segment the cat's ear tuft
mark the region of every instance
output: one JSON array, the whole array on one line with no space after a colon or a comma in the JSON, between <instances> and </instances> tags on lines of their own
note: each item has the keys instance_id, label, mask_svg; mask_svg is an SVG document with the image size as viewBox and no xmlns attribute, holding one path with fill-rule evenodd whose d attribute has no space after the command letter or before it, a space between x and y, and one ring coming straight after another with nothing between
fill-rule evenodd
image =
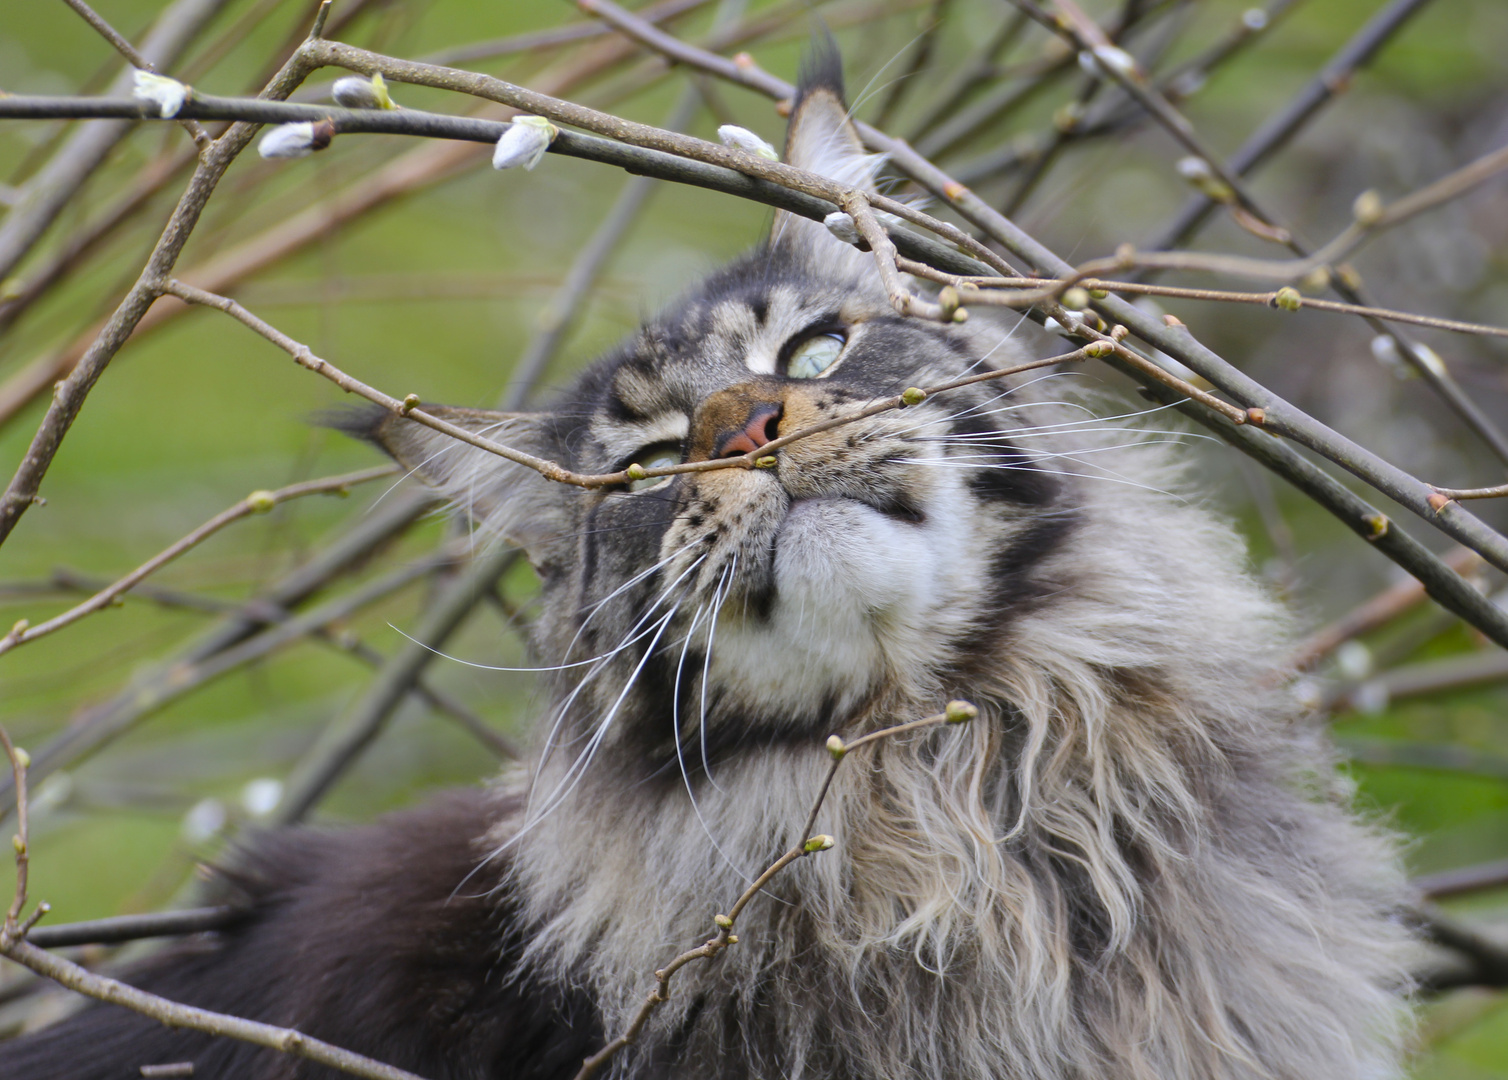
<instances>
[{"instance_id":1,"label":"cat's ear tuft","mask_svg":"<svg viewBox=\"0 0 1508 1080\"><path fill-rule=\"evenodd\" d=\"M524 548L536 564L552 561L548 546L571 531L561 517L565 503L556 496L555 485L530 469L376 405L341 410L318 417L321 423L379 447L411 474L437 490L484 529ZM549 414L509 413L423 404L424 412L489 440L542 457L556 457L548 432L552 429Z\"/></svg>"},{"instance_id":2,"label":"cat's ear tuft","mask_svg":"<svg viewBox=\"0 0 1508 1080\"><path fill-rule=\"evenodd\" d=\"M849 113L844 94L841 57L830 35L818 36L803 58L798 88L787 131L784 160L793 167L819 174L847 188L874 191L876 174L884 158L866 153ZM823 224L782 211L775 213L770 245L797 255L823 272L855 273L867 257L831 234Z\"/></svg>"}]
</instances>

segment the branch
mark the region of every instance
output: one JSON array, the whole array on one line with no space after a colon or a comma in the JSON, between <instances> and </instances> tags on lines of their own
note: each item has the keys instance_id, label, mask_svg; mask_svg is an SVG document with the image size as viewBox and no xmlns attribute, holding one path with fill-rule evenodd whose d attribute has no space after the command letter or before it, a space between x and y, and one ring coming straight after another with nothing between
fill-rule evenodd
<instances>
[{"instance_id":1,"label":"branch","mask_svg":"<svg viewBox=\"0 0 1508 1080\"><path fill-rule=\"evenodd\" d=\"M1292 289L1263 292L1249 292L1169 286L1095 277L1096 272L1144 264L1141 254L1129 249L1113 257L1079 265L1070 276L1058 278L950 275L914 260L898 259L898 267L906 273L956 287L984 290L1021 290L971 293L966 302L1025 309L1047 300L1060 300L1071 287L1133 295L1151 295L1203 301L1241 303L1287 310L1308 309L1361 316L1382 321L1404 323L1470 335L1508 338L1508 328L1417 314L1389 309L1306 297ZM1160 254L1148 258L1159 259L1166 257Z\"/></svg>"},{"instance_id":2,"label":"branch","mask_svg":"<svg viewBox=\"0 0 1508 1080\"><path fill-rule=\"evenodd\" d=\"M231 906L219 906L137 915L128 915L36 928L29 932L26 940L39 948L49 949L75 946L115 944L153 938L187 935L225 929L246 915L244 910Z\"/></svg>"},{"instance_id":3,"label":"branch","mask_svg":"<svg viewBox=\"0 0 1508 1080\"><path fill-rule=\"evenodd\" d=\"M808 855L834 847L834 837L813 834L812 830L839 767L849 752L891 737L942 724L964 723L978 717L978 708L967 702L951 701L944 712L870 733L847 743L835 734L826 743L831 762L794 846L782 854L749 885L726 913L714 915L715 935L701 945L682 953L654 973L655 985L622 1033L585 1061L574 1080L588 1080L622 1050L636 1041L659 1006L669 1000L670 982L678 970L699 959L711 960L739 940L733 931L742 912L773 878L788 866Z\"/></svg>"},{"instance_id":4,"label":"branch","mask_svg":"<svg viewBox=\"0 0 1508 1080\"><path fill-rule=\"evenodd\" d=\"M1389 587L1340 618L1309 636L1291 655L1286 666L1293 671L1301 672L1312 668L1346 642L1379 628L1426 599L1425 587L1417 580L1406 579ZM1466 548L1458 548L1445 557L1444 563L1457 574L1466 575L1481 565L1480 556Z\"/></svg>"},{"instance_id":5,"label":"branch","mask_svg":"<svg viewBox=\"0 0 1508 1080\"><path fill-rule=\"evenodd\" d=\"M348 494L350 487L396 474L398 466L383 466L342 475L298 483L274 491L262 490L254 492L195 529L131 572L71 609L32 628L25 619L20 620L0 640L0 656L18 646L45 636L115 603L117 599L148 576L230 524L247 516L269 512L282 502L314 494Z\"/></svg>"},{"instance_id":6,"label":"branch","mask_svg":"<svg viewBox=\"0 0 1508 1080\"><path fill-rule=\"evenodd\" d=\"M41 482L90 391L158 295L154 284L172 271L207 202L227 168L255 134L255 124L235 124L206 151L138 279L74 370L57 386L51 404L21 464L0 499L0 544L4 543L21 518L37 498ZM268 97L286 97L305 75L309 67L301 50L294 55L263 93Z\"/></svg>"},{"instance_id":7,"label":"branch","mask_svg":"<svg viewBox=\"0 0 1508 1080\"><path fill-rule=\"evenodd\" d=\"M612 473L583 473L477 435L421 408L417 394L408 394L403 401L374 388L337 368L229 298L215 295L171 279L161 284L162 291L193 303L212 307L227 313L288 353L302 366L331 380L337 385L391 412L535 471L548 480L588 488L620 485L639 479L730 468L765 468L774 465L774 453L795 441L884 412L916 405L932 394L1103 353L1088 353L1083 349L938 384L927 388L913 388L860 410L803 427L743 455L646 469L635 464Z\"/></svg>"},{"instance_id":8,"label":"branch","mask_svg":"<svg viewBox=\"0 0 1508 1080\"><path fill-rule=\"evenodd\" d=\"M1429 0L1394 0L1376 13L1284 107L1263 124L1226 160L1227 168L1242 177L1270 157L1289 141L1331 101L1349 87L1357 71L1368 63ZM1217 203L1206 195L1201 194L1192 197L1156 239L1145 246L1154 250L1166 250L1185 242Z\"/></svg>"},{"instance_id":9,"label":"branch","mask_svg":"<svg viewBox=\"0 0 1508 1080\"><path fill-rule=\"evenodd\" d=\"M136 69L154 73L158 71L157 67L90 7L84 0L63 0L87 22ZM209 135L198 122L191 119L184 119L179 121L201 152L207 150L211 141Z\"/></svg>"},{"instance_id":10,"label":"branch","mask_svg":"<svg viewBox=\"0 0 1508 1080\"><path fill-rule=\"evenodd\" d=\"M249 636L250 620L233 619L175 657L137 675L115 696L87 709L37 751L30 772L38 779L83 760L181 697L225 675L331 625L345 621L359 611L399 591L443 564L449 557L431 557L398 568L253 637ZM302 567L280 585L287 592L317 576L310 569L331 575L336 571L326 569L333 563L348 569L356 551L376 533L357 532L324 553L312 567ZM0 784L0 798L12 791L8 781Z\"/></svg>"},{"instance_id":11,"label":"branch","mask_svg":"<svg viewBox=\"0 0 1508 1080\"><path fill-rule=\"evenodd\" d=\"M302 1058L368 1080L424 1080L417 1075L343 1049L288 1028L279 1027L181 1004L101 975L54 955L23 940L9 940L0 932L0 954L76 992L99 1001L128 1008L172 1028L185 1028L215 1036L228 1037Z\"/></svg>"},{"instance_id":12,"label":"branch","mask_svg":"<svg viewBox=\"0 0 1508 1080\"><path fill-rule=\"evenodd\" d=\"M71 200L133 127L128 124L88 124L73 134L47 165L24 185L19 198L0 226L0 282L9 277ZM145 57L160 65L171 66L213 17L228 4L228 0L177 0L162 13L141 47ZM128 93L133 77L127 71L112 86L117 93Z\"/></svg>"}]
</instances>

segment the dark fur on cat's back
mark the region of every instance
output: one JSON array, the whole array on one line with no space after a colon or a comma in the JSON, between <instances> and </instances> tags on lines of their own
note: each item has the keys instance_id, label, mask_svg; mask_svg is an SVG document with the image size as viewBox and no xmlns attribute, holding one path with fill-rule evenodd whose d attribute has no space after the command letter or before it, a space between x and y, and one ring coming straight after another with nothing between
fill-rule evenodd
<instances>
[{"instance_id":1,"label":"dark fur on cat's back","mask_svg":"<svg viewBox=\"0 0 1508 1080\"><path fill-rule=\"evenodd\" d=\"M436 1079L566 1078L635 1012L655 968L709 934L711 915L795 840L826 765L822 740L915 719L960 696L980 705L977 722L885 742L840 769L818 825L838 846L789 867L743 915L735 948L679 973L672 998L613 1067L630 1077L1036 1080L1377 1080L1394 1075L1406 1022L1399 876L1391 843L1353 818L1320 739L1272 676L1287 641L1282 616L1247 577L1230 529L1157 486L1175 481L1154 456L1122 454L1046 381L986 382L790 444L768 470L722 469L604 491L564 487L404 419L371 417L356 425L494 532L523 547L540 573L544 600L533 641L552 696L532 760L495 787L349 831L268 836L230 865L248 913L235 928L173 947L130 977L171 997L288 1026ZM811 223L778 214L770 245L714 276L590 369L553 411L512 416L437 409L457 424L584 472L729 455L907 388L1010 362L998 327L942 326L896 317L866 257ZM127 1078L143 1064L193 1059L197 1075L256 1080L325 1075L304 1061L168 1030L103 1007L0 1049L5 1080ZM844 111L834 58L805 79L786 149L790 162L858 187L873 179Z\"/></svg>"}]
</instances>

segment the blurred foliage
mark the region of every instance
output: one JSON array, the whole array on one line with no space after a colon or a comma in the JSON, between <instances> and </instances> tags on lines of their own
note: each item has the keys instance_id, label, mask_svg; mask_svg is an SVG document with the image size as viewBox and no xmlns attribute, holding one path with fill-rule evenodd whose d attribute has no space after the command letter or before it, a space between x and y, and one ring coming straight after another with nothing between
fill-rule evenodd
<instances>
[{"instance_id":1,"label":"blurred foliage","mask_svg":"<svg viewBox=\"0 0 1508 1080\"><path fill-rule=\"evenodd\" d=\"M251 490L367 466L373 453L309 422L341 395L220 314L197 311L129 344L97 387L46 480L45 497L0 552L0 616L39 621L70 603L69 593L40 590L57 568L109 580ZM458 404L493 405L544 304L624 183L621 173L554 157L532 174L474 169L390 204L229 291L320 354L383 390ZM35 793L33 896L51 901L57 921L152 909L180 895L195 863L250 814L241 804L248 781L287 774L326 721L362 690L371 670L330 647L306 641L185 697L94 758L43 783ZM1392 199L1508 140L1508 6L1500 0L1437 0L1278 161L1255 174L1254 189L1312 240L1332 235L1367 186ZM1410 866L1423 874L1508 857L1508 694L1490 683L1383 701L1338 718L1336 732L1375 751L1352 769L1365 803L1411 837ZM1457 486L1501 481L1501 469L1437 402L1373 360L1365 326L1319 313L1164 302L1233 363L1420 477ZM1303 626L1319 626L1396 579L1391 567L1322 511L1214 443L1190 440L1186 448L1199 492L1225 509L1249 537L1255 565L1289 596ZM655 196L586 302L544 393L706 270L757 241L769 218L763 208L689 187ZM22 744L36 745L202 630L211 616L134 599L0 660L0 719ZM1382 304L1500 324L1508 311L1508 191L1498 182L1378 240L1355 259ZM1148 238L1185 197L1171 166L1182 153L1156 128L1071 147L1045 175L1019 220L1070 259ZM1212 146L1229 153L1380 6L1379 0L1301 0L1257 45L1217 71L1185 109ZM350 136L311 160L275 164L244 154L223 183L179 265L186 272L411 150L395 138ZM307 498L238 524L153 579L157 584L227 602L247 599L389 494L381 481L341 499ZM482 782L497 762L456 725L411 703L320 809L321 819L362 819L439 786ZM182 187L171 182L96 257L0 337L0 381L68 342L110 309L133 277ZM100 87L118 68L109 49L61 3L8 3L0 22L0 89L61 94ZM405 57L574 19L566 4L393 0L372 5L342 36ZM177 70L210 93L244 93L265 76L268 56L307 24L311 4L238 0L221 15ZM1508 1076L1508 1003L1485 991L1456 991L1425 1009L1417 1076L1442 1079ZM1393 669L1485 648L1475 635L1432 610L1414 610L1320 671L1318 694ZM860 116L884 98L927 9L923 2L883 4L886 14L854 23L854 3L830 4ZM963 61L1008 15L995 0L960 0L952 5L936 50L890 127L908 136ZM139 168L185 136L168 125L143 127L124 142L18 274L21 281L74 229L126 189ZM519 732L535 710L528 675L442 661L429 676L504 731ZM1508 423L1504 342L1423 333L1485 410ZM662 122L682 84L642 66L587 83L571 96L650 123ZM1189 58L1233 26L1246 4L1164 1L1160 26L1179 30L1161 66ZM1075 68L1020 112L983 131L944 165L1044 130L1083 78ZM445 652L479 665L527 663L504 611L483 605ZM390 655L433 584L421 582L350 620L346 629ZM57 124L0 123L0 184L21 184L63 133ZM777 141L782 124L765 100L718 86L691 128L702 137L730 119ZM789 30L748 46L765 68L790 78L808 25L798 18ZM1454 909L1508 938L1508 890L1452 901ZM150 24L162 0L100 0L99 12L132 37ZM432 548L447 527L437 518L411 532L358 580ZM527 84L563 60L535 50L476 66ZM41 417L39 402L0 430L0 461L9 475ZM1200 236L1201 247L1268 254L1257 240L1218 220ZM1457 746L1461 768L1420 768L1410 746ZM451 111L465 106L438 92L396 86L400 103ZM1052 48L1035 30L1005 60L1020 64ZM533 583L522 568L505 582L508 597L526 606ZM1019 179L1008 175L976 186L1000 206ZM705 9L676 26L694 38L708 23ZM1158 28L1132 47L1157 48Z\"/></svg>"}]
</instances>

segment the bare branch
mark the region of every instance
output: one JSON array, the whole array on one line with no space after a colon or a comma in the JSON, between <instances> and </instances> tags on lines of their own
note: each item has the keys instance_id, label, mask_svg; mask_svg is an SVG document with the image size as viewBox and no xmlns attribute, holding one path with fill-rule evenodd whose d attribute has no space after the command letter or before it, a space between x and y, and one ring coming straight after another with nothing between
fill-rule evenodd
<instances>
[{"instance_id":1,"label":"bare branch","mask_svg":"<svg viewBox=\"0 0 1508 1080\"><path fill-rule=\"evenodd\" d=\"M134 570L75 607L33 628L23 619L0 639L0 656L16 647L52 633L112 604L121 596L148 576L230 524L247 516L269 512L279 503L314 494L347 494L352 486L393 475L398 471L397 466L383 466L342 475L302 482L272 491L264 490L254 492L192 531Z\"/></svg>"},{"instance_id":2,"label":"bare branch","mask_svg":"<svg viewBox=\"0 0 1508 1080\"><path fill-rule=\"evenodd\" d=\"M132 128L129 123L102 123L86 125L72 135L47 165L24 185L19 198L0 226L0 281L10 276L46 230ZM171 66L208 23L228 4L229 0L178 0L165 9L140 49L144 57L159 65ZM132 75L127 71L113 85L115 93L130 93Z\"/></svg>"},{"instance_id":3,"label":"bare branch","mask_svg":"<svg viewBox=\"0 0 1508 1080\"><path fill-rule=\"evenodd\" d=\"M697 960L711 960L739 940L734 932L737 920L749 903L785 868L808 855L831 848L835 844L832 836L814 835L812 831L838 769L849 752L886 739L933 726L968 722L978 716L978 709L968 702L950 701L944 712L870 733L846 743L835 734L826 742L831 761L812 806L794 844L751 882L726 913L714 916L715 935L701 945L682 953L654 973L655 985L622 1033L585 1061L574 1080L589 1080L623 1049L635 1042L659 1006L669 1000L670 981L680 969Z\"/></svg>"},{"instance_id":4,"label":"bare branch","mask_svg":"<svg viewBox=\"0 0 1508 1080\"><path fill-rule=\"evenodd\" d=\"M90 7L84 0L63 0L137 69L156 73L158 68ZM211 140L208 134L196 120L184 119L179 121L201 152L208 149Z\"/></svg>"},{"instance_id":5,"label":"bare branch","mask_svg":"<svg viewBox=\"0 0 1508 1080\"><path fill-rule=\"evenodd\" d=\"M57 387L51 404L21 464L0 499L0 545L4 542L37 497L41 482L91 389L159 294L155 283L171 272L204 207L224 173L255 133L255 124L235 124L206 151L140 276L77 366ZM264 92L265 97L284 98L305 76L309 66L300 51L288 62Z\"/></svg>"}]
</instances>

